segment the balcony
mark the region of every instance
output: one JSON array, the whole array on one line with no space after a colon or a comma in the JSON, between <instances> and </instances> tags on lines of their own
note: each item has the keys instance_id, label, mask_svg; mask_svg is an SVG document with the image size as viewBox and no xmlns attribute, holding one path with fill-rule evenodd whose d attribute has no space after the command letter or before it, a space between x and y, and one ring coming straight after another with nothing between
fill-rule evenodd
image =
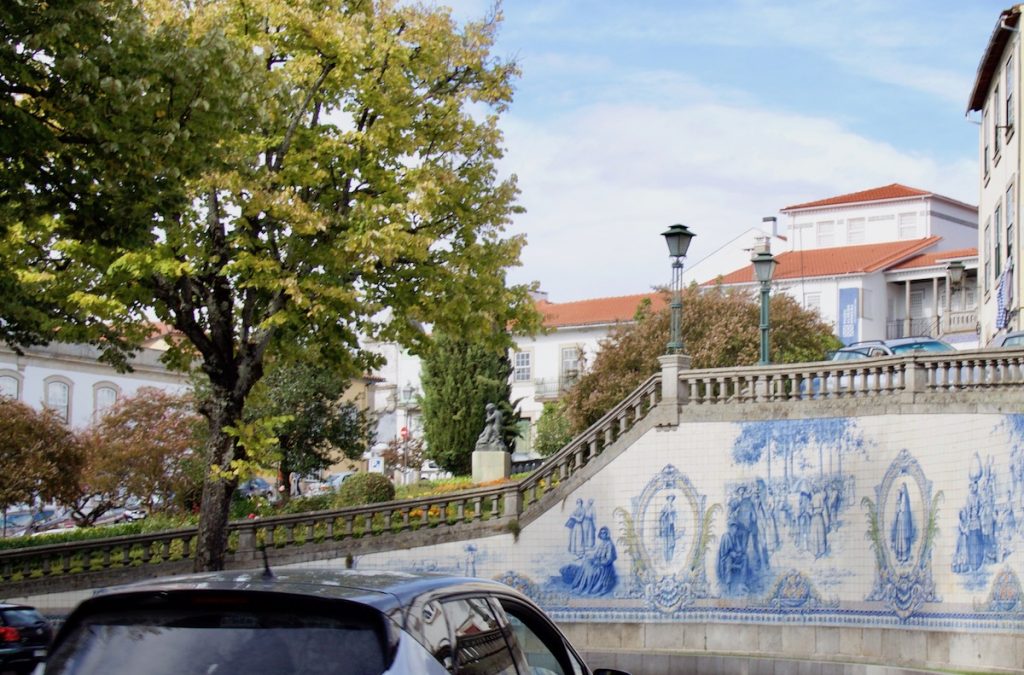
<instances>
[{"instance_id":1,"label":"balcony","mask_svg":"<svg viewBox=\"0 0 1024 675\"><path fill-rule=\"evenodd\" d=\"M578 372L571 371L564 374L561 378L540 379L534 380L535 390L534 396L537 401L554 400L558 398L575 384L579 380Z\"/></svg>"},{"instance_id":2,"label":"balcony","mask_svg":"<svg viewBox=\"0 0 1024 675\"><path fill-rule=\"evenodd\" d=\"M926 336L935 338L954 333L972 333L977 331L977 313L974 309L965 311L952 311L943 316L915 318L911 319L908 333L906 320L901 318L888 321L886 328L886 339L893 339L914 336Z\"/></svg>"}]
</instances>

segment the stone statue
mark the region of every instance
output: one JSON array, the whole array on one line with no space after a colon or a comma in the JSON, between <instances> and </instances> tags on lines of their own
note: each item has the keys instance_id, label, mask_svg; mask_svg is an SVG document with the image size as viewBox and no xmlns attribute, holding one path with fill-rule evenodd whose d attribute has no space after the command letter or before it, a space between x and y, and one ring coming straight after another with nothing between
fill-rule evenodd
<instances>
[{"instance_id":1,"label":"stone statue","mask_svg":"<svg viewBox=\"0 0 1024 675\"><path fill-rule=\"evenodd\" d=\"M497 451L510 452L501 439L502 421L502 414L499 408L492 403L486 404L485 422L485 426L476 443L475 449L478 451Z\"/></svg>"}]
</instances>

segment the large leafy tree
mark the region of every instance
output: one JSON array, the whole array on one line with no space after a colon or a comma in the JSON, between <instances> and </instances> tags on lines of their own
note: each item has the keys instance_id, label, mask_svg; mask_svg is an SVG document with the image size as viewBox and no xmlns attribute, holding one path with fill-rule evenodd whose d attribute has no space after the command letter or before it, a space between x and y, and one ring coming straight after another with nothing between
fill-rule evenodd
<instances>
[{"instance_id":1,"label":"large leafy tree","mask_svg":"<svg viewBox=\"0 0 1024 675\"><path fill-rule=\"evenodd\" d=\"M80 442L57 415L49 410L38 411L22 403L0 395L0 447L3 451L4 470L0 474L0 508L5 510L15 504L54 500L65 501L76 493L83 464L83 452Z\"/></svg>"},{"instance_id":2,"label":"large leafy tree","mask_svg":"<svg viewBox=\"0 0 1024 675\"><path fill-rule=\"evenodd\" d=\"M271 419L276 418L280 420L275 426L276 444L269 448L268 464L276 464L285 486L284 495L290 494L290 476L292 472L305 474L326 468L343 458L359 459L372 443L371 419L355 403L341 400L351 383L350 379L336 370L309 358L308 353L302 358L293 358L274 363L254 390L246 412L246 420Z\"/></svg>"},{"instance_id":3,"label":"large leafy tree","mask_svg":"<svg viewBox=\"0 0 1024 675\"><path fill-rule=\"evenodd\" d=\"M314 342L326 359L362 366L371 360L359 351L358 336L399 341L417 350L423 339L416 325L426 321L443 331L454 324L471 336L505 343L505 325L536 326L526 288L507 288L503 270L517 262L523 240L503 236L516 192L513 179L498 179L494 163L502 154L497 115L510 100L514 65L491 56L496 19L456 26L445 9L367 0L213 0L203 3L125 2L122 10L140 13L133 27L147 40L171 30L183 61L200 64L217 54L220 66L195 73L193 86L166 96L165 106L209 142L197 146L208 155L184 162L183 200L154 208L128 222L129 227L94 228L70 218L78 206L47 203L9 229L4 246L21 283L30 283L62 305L79 325L102 326L131 344L153 313L183 336L166 354L172 364L197 363L210 384L201 408L210 426L205 458L210 471L203 490L196 569L223 568L230 498L239 477L252 469L248 449L264 446L268 427L243 423L244 408L268 358L288 342ZM151 66L135 69L104 71L91 92L98 97L135 88ZM148 123L166 117L145 90L124 103L124 112ZM19 185L43 180L44 171L28 169L10 180ZM69 107L61 104L59 114L43 108L35 115L57 127ZM31 92L15 97L15 107L35 107ZM76 88L86 75L73 68L64 75ZM61 64L83 50L71 44ZM217 121L202 119L221 103ZM183 95L189 102L185 111L175 107ZM117 211L103 222L119 224Z\"/></svg>"},{"instance_id":4,"label":"large leafy tree","mask_svg":"<svg viewBox=\"0 0 1024 675\"><path fill-rule=\"evenodd\" d=\"M503 426L502 441L511 449L517 434L517 415L510 400L511 388L510 383L511 365L505 350L497 350L482 342L439 334L422 361L421 381L423 388L423 424L428 456L444 469L456 475L465 475L470 472L472 455L477 440L485 425L485 407L492 402L501 410Z\"/></svg>"},{"instance_id":5,"label":"large leafy tree","mask_svg":"<svg viewBox=\"0 0 1024 675\"><path fill-rule=\"evenodd\" d=\"M206 431L191 395L177 395L153 388L141 388L133 396L122 399L90 427L79 434L84 454L84 465L76 492L71 499L64 499L78 525L90 526L106 513L136 500L150 507L170 505L180 491L188 489L190 459L192 454L199 451L205 439Z\"/></svg>"},{"instance_id":6,"label":"large leafy tree","mask_svg":"<svg viewBox=\"0 0 1024 675\"><path fill-rule=\"evenodd\" d=\"M63 238L100 248L91 251L113 262L117 254L103 248L147 245L153 224L174 218L189 209L193 199L192 181L221 165L231 147L220 142L250 120L236 113L238 99L252 94L250 74L260 66L215 26L195 32L185 20L166 20L146 14L143 3L126 0L55 0L40 2L0 2L0 141L0 261L0 338L15 347L47 341L59 331L61 339L89 341L102 348L105 358L121 365L136 336L91 314L89 307L61 301L82 290L79 277L70 273L71 257L61 250Z\"/></svg>"},{"instance_id":7,"label":"large leafy tree","mask_svg":"<svg viewBox=\"0 0 1024 675\"><path fill-rule=\"evenodd\" d=\"M579 432L595 422L649 376L658 371L658 356L664 354L669 340L669 308L654 313L646 304L639 309L634 321L615 327L603 343L592 367L566 395L565 404L574 431ZM691 356L693 368L709 368L754 365L759 359L760 302L747 291L720 287L704 288L692 285L683 291L682 333L686 353ZM822 320L817 312L803 309L793 298L778 292L770 298L770 346L772 363L791 363L824 359L828 351L842 346L829 325Z\"/></svg>"}]
</instances>

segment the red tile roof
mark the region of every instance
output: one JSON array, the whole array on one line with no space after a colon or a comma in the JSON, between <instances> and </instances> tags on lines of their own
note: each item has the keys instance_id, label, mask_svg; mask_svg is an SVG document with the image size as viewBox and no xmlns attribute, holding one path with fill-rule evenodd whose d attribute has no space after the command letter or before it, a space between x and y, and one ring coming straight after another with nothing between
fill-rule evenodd
<instances>
[{"instance_id":1,"label":"red tile roof","mask_svg":"<svg viewBox=\"0 0 1024 675\"><path fill-rule=\"evenodd\" d=\"M868 273L889 268L906 260L935 245L942 237L933 236L928 238L895 242L785 252L776 256L777 265L773 275L773 280L791 279ZM733 284L753 283L755 279L752 264L717 279L707 282L703 285L712 285L716 283Z\"/></svg>"},{"instance_id":2,"label":"red tile roof","mask_svg":"<svg viewBox=\"0 0 1024 675\"><path fill-rule=\"evenodd\" d=\"M545 300L537 300L536 307L544 317L544 326L552 328L576 326L610 324L623 321L632 321L642 300L649 299L653 310L661 309L666 303L664 296L659 292L643 294L590 299L563 303L552 303Z\"/></svg>"},{"instance_id":3,"label":"red tile roof","mask_svg":"<svg viewBox=\"0 0 1024 675\"><path fill-rule=\"evenodd\" d=\"M890 268L892 270L901 270L922 268L943 265L948 261L968 259L978 257L977 248L966 248L925 253L898 264Z\"/></svg>"},{"instance_id":4,"label":"red tile roof","mask_svg":"<svg viewBox=\"0 0 1024 675\"><path fill-rule=\"evenodd\" d=\"M787 206L780 211L784 213L793 210L829 206L887 200L911 198L932 195L933 193L895 183L885 186L861 191L837 196L820 200Z\"/></svg>"}]
</instances>

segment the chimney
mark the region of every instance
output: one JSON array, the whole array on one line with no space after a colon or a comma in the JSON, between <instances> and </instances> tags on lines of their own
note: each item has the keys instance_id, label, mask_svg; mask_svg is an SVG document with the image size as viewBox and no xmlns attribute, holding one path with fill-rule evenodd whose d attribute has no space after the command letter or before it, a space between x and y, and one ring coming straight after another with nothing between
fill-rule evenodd
<instances>
[{"instance_id":1,"label":"chimney","mask_svg":"<svg viewBox=\"0 0 1024 675\"><path fill-rule=\"evenodd\" d=\"M763 217L762 220L763 223L771 223L771 237L778 237L777 218L773 216L769 216L767 217Z\"/></svg>"}]
</instances>

